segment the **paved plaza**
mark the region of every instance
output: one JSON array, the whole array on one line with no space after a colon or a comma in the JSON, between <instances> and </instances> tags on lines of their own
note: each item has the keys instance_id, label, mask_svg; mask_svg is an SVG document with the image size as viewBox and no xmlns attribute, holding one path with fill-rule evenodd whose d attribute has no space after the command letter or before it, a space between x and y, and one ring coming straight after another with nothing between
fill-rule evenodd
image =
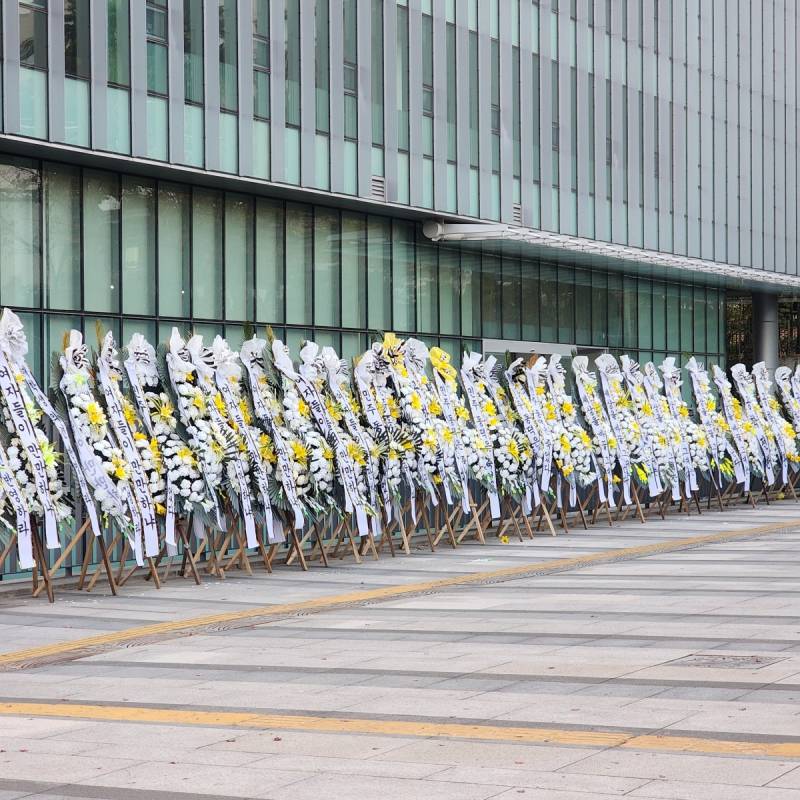
<instances>
[{"instance_id":1,"label":"paved plaza","mask_svg":"<svg viewBox=\"0 0 800 800\"><path fill-rule=\"evenodd\" d=\"M60 586L54 606L17 592L0 595L0 800L25 797L145 800L225 798L409 800L669 798L673 800L798 800L800 793L800 504L786 503L623 524L526 541L438 548L356 565L348 560L302 573L296 566L206 581L199 587L173 576L160 591L135 577L115 599L99 589L89 595Z\"/></svg>"}]
</instances>

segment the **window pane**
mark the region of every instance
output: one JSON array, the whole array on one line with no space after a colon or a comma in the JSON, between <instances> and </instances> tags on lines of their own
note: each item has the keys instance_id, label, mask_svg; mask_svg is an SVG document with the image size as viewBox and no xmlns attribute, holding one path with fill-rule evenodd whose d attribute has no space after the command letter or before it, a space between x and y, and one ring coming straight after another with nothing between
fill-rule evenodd
<instances>
[{"instance_id":1,"label":"window pane","mask_svg":"<svg viewBox=\"0 0 800 800\"><path fill-rule=\"evenodd\" d=\"M48 65L47 36L47 14L20 6L19 11L19 31L20 53L20 64L41 69L47 69Z\"/></svg>"},{"instance_id":2,"label":"window pane","mask_svg":"<svg viewBox=\"0 0 800 800\"><path fill-rule=\"evenodd\" d=\"M438 284L439 298L440 333L459 335L460 331L460 308L459 304L460 286L460 264L458 251L452 248L439 247L439 280Z\"/></svg>"},{"instance_id":3,"label":"window pane","mask_svg":"<svg viewBox=\"0 0 800 800\"><path fill-rule=\"evenodd\" d=\"M168 94L167 50L165 45L150 41L147 41L147 75L148 91L163 95Z\"/></svg>"},{"instance_id":4,"label":"window pane","mask_svg":"<svg viewBox=\"0 0 800 800\"><path fill-rule=\"evenodd\" d=\"M329 28L329 0L316 0L315 21L315 86L316 108L316 127L319 132L329 132L330 128L329 114L330 98L330 61Z\"/></svg>"},{"instance_id":5,"label":"window pane","mask_svg":"<svg viewBox=\"0 0 800 800\"><path fill-rule=\"evenodd\" d=\"M601 346L607 346L607 324L608 302L607 277L604 273L592 272L592 345Z\"/></svg>"},{"instance_id":6,"label":"window pane","mask_svg":"<svg viewBox=\"0 0 800 800\"><path fill-rule=\"evenodd\" d=\"M464 250L461 254L461 300L462 334L468 336L480 336L482 323L481 306L481 259L479 254L472 251Z\"/></svg>"},{"instance_id":7,"label":"window pane","mask_svg":"<svg viewBox=\"0 0 800 800\"><path fill-rule=\"evenodd\" d=\"M575 326L574 319L574 297L573 272L571 268L561 266L558 270L558 321L559 333L558 342L573 343Z\"/></svg>"},{"instance_id":8,"label":"window pane","mask_svg":"<svg viewBox=\"0 0 800 800\"><path fill-rule=\"evenodd\" d=\"M256 320L271 323L283 323L284 287L284 229L284 218L283 203L257 198L256 229Z\"/></svg>"},{"instance_id":9,"label":"window pane","mask_svg":"<svg viewBox=\"0 0 800 800\"><path fill-rule=\"evenodd\" d=\"M159 286L158 299L160 315L190 316L190 253L191 203L189 190L181 186L164 183L160 183L158 195L158 242Z\"/></svg>"},{"instance_id":10,"label":"window pane","mask_svg":"<svg viewBox=\"0 0 800 800\"><path fill-rule=\"evenodd\" d=\"M130 81L129 70L129 5L128 0L107 0L108 72L108 82L128 86Z\"/></svg>"},{"instance_id":11,"label":"window pane","mask_svg":"<svg viewBox=\"0 0 800 800\"><path fill-rule=\"evenodd\" d=\"M156 257L155 212L155 183L142 180L124 177L122 185L122 269L123 313L151 315L155 313L155 261Z\"/></svg>"},{"instance_id":12,"label":"window pane","mask_svg":"<svg viewBox=\"0 0 800 800\"><path fill-rule=\"evenodd\" d=\"M90 78L90 49L89 34L90 30L89 9L89 0L65 0L64 7L65 43L65 74L81 78Z\"/></svg>"},{"instance_id":13,"label":"window pane","mask_svg":"<svg viewBox=\"0 0 800 800\"><path fill-rule=\"evenodd\" d=\"M24 135L39 138L47 138L47 74L41 70L21 67L20 72L20 133Z\"/></svg>"},{"instance_id":14,"label":"window pane","mask_svg":"<svg viewBox=\"0 0 800 800\"><path fill-rule=\"evenodd\" d=\"M314 214L314 324L331 326L338 325L340 317L339 312L340 285L339 266L339 224L338 213L329 209L316 208Z\"/></svg>"},{"instance_id":15,"label":"window pane","mask_svg":"<svg viewBox=\"0 0 800 800\"><path fill-rule=\"evenodd\" d=\"M590 273L584 270L575 270L575 317L576 331L575 342L580 345L590 345L592 328L592 295L591 278Z\"/></svg>"},{"instance_id":16,"label":"window pane","mask_svg":"<svg viewBox=\"0 0 800 800\"><path fill-rule=\"evenodd\" d=\"M623 339L623 305L622 276L615 274L608 274L608 346L612 348L618 348L622 347Z\"/></svg>"},{"instance_id":17,"label":"window pane","mask_svg":"<svg viewBox=\"0 0 800 800\"><path fill-rule=\"evenodd\" d=\"M557 316L558 290L556 278L556 267L543 263L540 268L540 299L541 341L546 342L555 342L557 338Z\"/></svg>"},{"instance_id":18,"label":"window pane","mask_svg":"<svg viewBox=\"0 0 800 800\"><path fill-rule=\"evenodd\" d=\"M218 192L197 189L193 191L192 214L192 283L193 317L219 319L222 315L222 261L223 257L222 244L222 197Z\"/></svg>"},{"instance_id":19,"label":"window pane","mask_svg":"<svg viewBox=\"0 0 800 800\"><path fill-rule=\"evenodd\" d=\"M502 262L502 338L509 340L519 340L521 336L521 317L522 313L521 300L520 263L518 259L503 257Z\"/></svg>"},{"instance_id":20,"label":"window pane","mask_svg":"<svg viewBox=\"0 0 800 800\"><path fill-rule=\"evenodd\" d=\"M438 283L437 254L438 248L418 238L416 249L417 263L417 290L418 330L426 332L436 332L438 328L438 296L437 287Z\"/></svg>"},{"instance_id":21,"label":"window pane","mask_svg":"<svg viewBox=\"0 0 800 800\"><path fill-rule=\"evenodd\" d=\"M190 102L202 103L204 94L203 71L203 4L193 0L184 0L184 87L185 99Z\"/></svg>"},{"instance_id":22,"label":"window pane","mask_svg":"<svg viewBox=\"0 0 800 800\"><path fill-rule=\"evenodd\" d=\"M522 326L522 340L527 341L540 341L539 319L540 315L539 278L539 262L523 261L521 265Z\"/></svg>"},{"instance_id":23,"label":"window pane","mask_svg":"<svg viewBox=\"0 0 800 800\"><path fill-rule=\"evenodd\" d=\"M236 6L237 0L219 0L219 59L220 81L220 102L221 108L234 111L238 109L237 76L237 13Z\"/></svg>"},{"instance_id":24,"label":"window pane","mask_svg":"<svg viewBox=\"0 0 800 800\"><path fill-rule=\"evenodd\" d=\"M238 320L249 321L253 320L253 288L252 243L253 237L252 226L253 214L251 198L241 195L227 194L225 204L225 318L229 320Z\"/></svg>"},{"instance_id":25,"label":"window pane","mask_svg":"<svg viewBox=\"0 0 800 800\"><path fill-rule=\"evenodd\" d=\"M78 168L57 164L46 164L43 170L45 271L46 307L61 309L81 309L80 284L80 172Z\"/></svg>"},{"instance_id":26,"label":"window pane","mask_svg":"<svg viewBox=\"0 0 800 800\"><path fill-rule=\"evenodd\" d=\"M707 350L706 339L706 306L705 289L702 287L694 287L694 294L693 312L694 334L694 339L692 352L702 353Z\"/></svg>"},{"instance_id":27,"label":"window pane","mask_svg":"<svg viewBox=\"0 0 800 800\"><path fill-rule=\"evenodd\" d=\"M383 217L368 217L367 230L368 290L368 325L371 329L384 330L391 328L391 297L390 293L391 281L391 240L390 221Z\"/></svg>"},{"instance_id":28,"label":"window pane","mask_svg":"<svg viewBox=\"0 0 800 800\"><path fill-rule=\"evenodd\" d=\"M312 315L311 273L312 267L312 213L311 206L302 204L286 203L286 322L296 324L310 324Z\"/></svg>"},{"instance_id":29,"label":"window pane","mask_svg":"<svg viewBox=\"0 0 800 800\"><path fill-rule=\"evenodd\" d=\"M482 333L483 337L502 338L501 319L502 296L501 291L501 258L484 254L482 258L481 282L482 292L481 290L483 308L482 327Z\"/></svg>"},{"instance_id":30,"label":"window pane","mask_svg":"<svg viewBox=\"0 0 800 800\"><path fill-rule=\"evenodd\" d=\"M661 350L665 350L667 346L666 339L666 285L660 282L653 282L653 308L652 312L653 316L653 347Z\"/></svg>"},{"instance_id":31,"label":"window pane","mask_svg":"<svg viewBox=\"0 0 800 800\"><path fill-rule=\"evenodd\" d=\"M366 324L366 264L365 217L354 213L342 212L341 250L342 268L341 309L342 317L341 324L346 327L364 328Z\"/></svg>"},{"instance_id":32,"label":"window pane","mask_svg":"<svg viewBox=\"0 0 800 800\"><path fill-rule=\"evenodd\" d=\"M624 276L623 280L624 290L624 306L623 310L624 322L624 345L630 349L638 349L637 344L638 331L637 328L637 307L638 303L636 279L629 276Z\"/></svg>"},{"instance_id":33,"label":"window pane","mask_svg":"<svg viewBox=\"0 0 800 800\"><path fill-rule=\"evenodd\" d=\"M285 12L286 28L286 74L285 97L285 118L287 125L300 125L300 90L299 86L300 76L300 0L287 0Z\"/></svg>"},{"instance_id":34,"label":"window pane","mask_svg":"<svg viewBox=\"0 0 800 800\"><path fill-rule=\"evenodd\" d=\"M84 277L84 309L90 311L119 313L119 216L120 208L118 176L107 173L90 170L83 170L83 235Z\"/></svg>"},{"instance_id":35,"label":"window pane","mask_svg":"<svg viewBox=\"0 0 800 800\"><path fill-rule=\"evenodd\" d=\"M393 326L394 330L413 332L416 328L414 264L414 230L412 224L397 221L392 225L393 255L392 307L393 315Z\"/></svg>"},{"instance_id":36,"label":"window pane","mask_svg":"<svg viewBox=\"0 0 800 800\"><path fill-rule=\"evenodd\" d=\"M33 162L23 159L9 159L0 164L0 304L31 307L40 305L40 264L41 254L39 212L40 175Z\"/></svg>"}]
</instances>

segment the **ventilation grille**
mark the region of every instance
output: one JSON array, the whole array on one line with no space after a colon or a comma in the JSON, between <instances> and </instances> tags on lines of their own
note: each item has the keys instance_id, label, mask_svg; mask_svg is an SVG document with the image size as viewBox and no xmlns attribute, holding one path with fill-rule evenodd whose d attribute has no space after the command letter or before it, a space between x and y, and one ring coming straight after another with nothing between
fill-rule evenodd
<instances>
[{"instance_id":1,"label":"ventilation grille","mask_svg":"<svg viewBox=\"0 0 800 800\"><path fill-rule=\"evenodd\" d=\"M386 200L386 190L385 179L383 176L373 175L371 176L370 191L372 198L384 201Z\"/></svg>"},{"instance_id":2,"label":"ventilation grille","mask_svg":"<svg viewBox=\"0 0 800 800\"><path fill-rule=\"evenodd\" d=\"M518 203L514 203L512 206L512 220L514 224L518 225L522 225L522 206Z\"/></svg>"}]
</instances>

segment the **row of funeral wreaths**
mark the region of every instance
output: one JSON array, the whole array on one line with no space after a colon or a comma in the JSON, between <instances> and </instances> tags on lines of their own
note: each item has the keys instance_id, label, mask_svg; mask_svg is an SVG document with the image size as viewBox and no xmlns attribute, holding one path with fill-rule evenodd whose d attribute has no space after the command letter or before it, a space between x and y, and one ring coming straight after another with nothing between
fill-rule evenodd
<instances>
[{"instance_id":1,"label":"row of funeral wreaths","mask_svg":"<svg viewBox=\"0 0 800 800\"><path fill-rule=\"evenodd\" d=\"M91 356L80 332L71 330L53 365L54 382L50 398L38 385L26 361L27 341L20 319L7 308L0 319L0 403L4 422L0 450L0 518L17 535L20 567L33 567L32 525L43 530L47 548L59 548L59 527L73 525L73 493L79 493L91 531L98 537L112 520L126 534L138 563L158 554L162 541L174 553L176 520L192 518L196 538L234 518L244 527L248 547L256 546L261 529L271 544L283 541L285 524L300 528L332 513L353 514L359 535L380 534L405 497L415 523L418 494L433 505L458 503L470 514L470 493L483 492L495 520L503 499L512 498L529 514L547 496L574 508L580 488L592 487L601 502L630 504L632 487L646 487L651 498L669 493L676 500L697 490L700 475L720 486L734 482L748 492L752 476L771 486L798 469L797 433L800 428L800 371L776 370L777 398L763 364L731 369L738 397L721 369L713 367L714 393L708 372L692 357L686 365L698 410L694 419L682 396L680 369L671 358L641 367L629 357L598 356L594 374L584 356L571 359L577 402L568 394L560 357L519 359L500 370L494 358L467 351L459 375L446 351L388 333L356 361L353 375L332 348L305 342L296 365L282 341L250 338L237 353L218 335L208 347L198 334L185 340L176 329L159 352L139 333L119 350L110 332L99 338L99 352ZM74 488L65 485L63 462L68 460Z\"/></svg>"}]
</instances>

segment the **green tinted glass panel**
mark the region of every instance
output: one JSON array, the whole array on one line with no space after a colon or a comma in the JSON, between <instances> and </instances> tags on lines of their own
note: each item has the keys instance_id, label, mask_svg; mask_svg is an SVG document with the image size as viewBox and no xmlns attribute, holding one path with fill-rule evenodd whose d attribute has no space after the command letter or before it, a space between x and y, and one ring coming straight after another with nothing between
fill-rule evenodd
<instances>
[{"instance_id":1,"label":"green tinted glass panel","mask_svg":"<svg viewBox=\"0 0 800 800\"><path fill-rule=\"evenodd\" d=\"M40 285L39 281L41 253L40 236L40 176L34 162L23 159L3 159L0 163L0 303L16 306L38 306L40 302Z\"/></svg>"},{"instance_id":2,"label":"green tinted glass panel","mask_svg":"<svg viewBox=\"0 0 800 800\"><path fill-rule=\"evenodd\" d=\"M281 202L258 198L256 204L256 319L261 322L274 323L282 323L285 315L283 310L285 293L284 274L284 210Z\"/></svg>"},{"instance_id":3,"label":"green tinted glass panel","mask_svg":"<svg viewBox=\"0 0 800 800\"><path fill-rule=\"evenodd\" d=\"M212 191L196 189L193 192L192 215L192 266L193 316L201 318L220 318L223 312L222 303L223 292L222 277L223 249L223 202L221 194Z\"/></svg>"},{"instance_id":4,"label":"green tinted glass panel","mask_svg":"<svg viewBox=\"0 0 800 800\"><path fill-rule=\"evenodd\" d=\"M84 307L87 311L108 312L118 312L120 304L119 283L119 267L120 259L119 248L120 234L119 223L120 215L119 180L117 175L91 170L83 170L83 225L84 267Z\"/></svg>"},{"instance_id":5,"label":"green tinted glass panel","mask_svg":"<svg viewBox=\"0 0 800 800\"><path fill-rule=\"evenodd\" d=\"M80 172L79 168L58 164L45 164L43 170L43 200L45 283L45 307L60 309L81 309L81 255L80 234L81 216L80 199L81 195Z\"/></svg>"},{"instance_id":6,"label":"green tinted glass panel","mask_svg":"<svg viewBox=\"0 0 800 800\"><path fill-rule=\"evenodd\" d=\"M122 305L123 313L150 315L155 313L156 230L156 192L154 183L142 179L124 177L122 183Z\"/></svg>"},{"instance_id":7,"label":"green tinted glass panel","mask_svg":"<svg viewBox=\"0 0 800 800\"><path fill-rule=\"evenodd\" d=\"M159 314L181 317L190 315L190 295L191 195L187 187L160 182L158 190L158 265L159 289L158 294Z\"/></svg>"}]
</instances>

